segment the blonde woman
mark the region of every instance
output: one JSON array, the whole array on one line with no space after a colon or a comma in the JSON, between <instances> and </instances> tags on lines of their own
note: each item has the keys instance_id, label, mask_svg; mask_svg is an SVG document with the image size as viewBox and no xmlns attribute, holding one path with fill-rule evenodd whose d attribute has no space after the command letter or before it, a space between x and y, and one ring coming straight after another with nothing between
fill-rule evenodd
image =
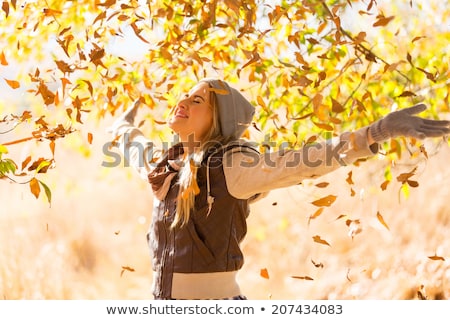
<instances>
[{"instance_id":1,"label":"blonde woman","mask_svg":"<svg viewBox=\"0 0 450 320\"><path fill-rule=\"evenodd\" d=\"M178 136L181 142L168 148L159 149L133 125L139 103L131 107L115 121L111 129L128 163L136 168L141 177L149 181L154 195L154 206L151 226L147 237L152 254L153 280L153 294L155 299L246 299L235 279L245 260L239 246L247 231L246 219L249 213L249 204L273 189L299 184L303 179L317 177L352 163L358 159L370 157L377 153L379 142L398 136L410 136L420 139L443 136L450 133L450 121L428 120L413 115L427 109L423 104L391 113L373 124L352 132L347 132L334 139L300 149L261 154L249 143L240 138L252 121L255 109L242 94L224 81L213 79L204 79L197 84L177 103L168 121L168 125Z\"/></svg>"}]
</instances>

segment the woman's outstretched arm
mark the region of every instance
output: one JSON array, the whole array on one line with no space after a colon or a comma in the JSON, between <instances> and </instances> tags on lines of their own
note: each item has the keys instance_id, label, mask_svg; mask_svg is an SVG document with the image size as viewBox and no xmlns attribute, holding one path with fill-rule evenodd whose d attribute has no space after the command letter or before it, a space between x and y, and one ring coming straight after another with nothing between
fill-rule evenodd
<instances>
[{"instance_id":1,"label":"woman's outstretched arm","mask_svg":"<svg viewBox=\"0 0 450 320\"><path fill-rule=\"evenodd\" d=\"M450 134L450 121L442 120L430 120L418 117L413 115L426 109L425 105L420 104L409 108L394 112L368 126L352 132L346 132L335 138L319 143L307 145L300 149L286 149L275 152L261 153L248 151L228 152L224 164L224 170L229 191L234 196L238 198L249 198L256 194L269 192L271 190L301 183L305 179L315 178L333 171L343 166L350 165L359 159L371 157L377 153L379 144L383 141L400 136L406 136L421 139L429 137L439 137Z\"/></svg>"}]
</instances>

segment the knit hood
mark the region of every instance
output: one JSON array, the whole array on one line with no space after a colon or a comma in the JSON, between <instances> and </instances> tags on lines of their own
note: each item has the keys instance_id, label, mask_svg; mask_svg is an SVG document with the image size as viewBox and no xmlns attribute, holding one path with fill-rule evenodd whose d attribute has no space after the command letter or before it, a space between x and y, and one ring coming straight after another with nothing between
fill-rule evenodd
<instances>
[{"instance_id":1,"label":"knit hood","mask_svg":"<svg viewBox=\"0 0 450 320\"><path fill-rule=\"evenodd\" d=\"M200 81L206 82L213 88L217 98L220 128L223 136L229 138L239 139L251 123L255 112L255 108L239 91L233 88L226 82L221 80L207 78Z\"/></svg>"}]
</instances>

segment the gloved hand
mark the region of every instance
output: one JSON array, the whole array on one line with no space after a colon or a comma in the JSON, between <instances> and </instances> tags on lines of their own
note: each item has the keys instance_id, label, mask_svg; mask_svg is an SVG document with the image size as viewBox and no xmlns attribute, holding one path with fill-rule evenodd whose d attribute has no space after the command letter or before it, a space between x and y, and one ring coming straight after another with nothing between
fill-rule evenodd
<instances>
[{"instance_id":1,"label":"gloved hand","mask_svg":"<svg viewBox=\"0 0 450 320\"><path fill-rule=\"evenodd\" d=\"M140 99L136 100L134 104L125 111L125 112L118 118L123 119L131 124L134 124L134 120L137 113L138 107L140 105L141 101L139 100Z\"/></svg>"},{"instance_id":2,"label":"gloved hand","mask_svg":"<svg viewBox=\"0 0 450 320\"><path fill-rule=\"evenodd\" d=\"M375 122L369 126L369 136L376 142L381 142L395 137L402 136L411 137L419 139L423 139L429 137L439 137L450 134L450 121L442 120L432 120L420 118L421 117L412 116L427 109L426 105L422 104L418 104L411 107L393 112L381 119Z\"/></svg>"},{"instance_id":3,"label":"gloved hand","mask_svg":"<svg viewBox=\"0 0 450 320\"><path fill-rule=\"evenodd\" d=\"M114 128L118 127L121 124L125 121L129 123L130 125L134 125L134 121L137 113L138 108L141 102L138 98L132 106L128 107L129 108L117 118L112 125L112 126L106 129L106 132L110 133L114 132Z\"/></svg>"}]
</instances>

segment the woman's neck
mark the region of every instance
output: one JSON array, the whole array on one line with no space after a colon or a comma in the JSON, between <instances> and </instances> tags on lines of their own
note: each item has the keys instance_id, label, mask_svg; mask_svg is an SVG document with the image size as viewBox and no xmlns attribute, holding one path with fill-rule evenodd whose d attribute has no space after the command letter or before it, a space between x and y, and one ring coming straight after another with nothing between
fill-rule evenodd
<instances>
[{"instance_id":1,"label":"woman's neck","mask_svg":"<svg viewBox=\"0 0 450 320\"><path fill-rule=\"evenodd\" d=\"M199 151L201 147L201 140L195 138L194 134L191 134L187 136L180 136L181 142L183 146L185 156L186 155L191 154Z\"/></svg>"}]
</instances>

